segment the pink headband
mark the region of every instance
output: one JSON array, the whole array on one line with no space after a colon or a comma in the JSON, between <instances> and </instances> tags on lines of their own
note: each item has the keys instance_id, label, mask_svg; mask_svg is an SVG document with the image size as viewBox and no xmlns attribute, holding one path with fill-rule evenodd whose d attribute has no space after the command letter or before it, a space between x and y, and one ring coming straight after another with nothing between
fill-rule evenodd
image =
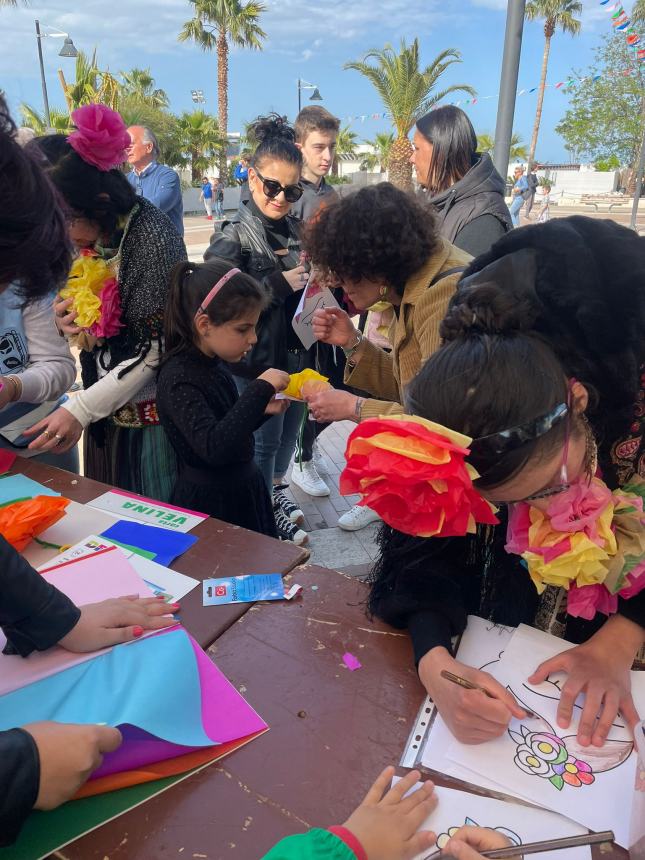
<instances>
[{"instance_id":1,"label":"pink headband","mask_svg":"<svg viewBox=\"0 0 645 860\"><path fill-rule=\"evenodd\" d=\"M240 273L240 269L236 268L233 268L226 273L212 288L207 295L198 308L195 314L195 320L201 314L205 313L208 306L224 285L236 274Z\"/></svg>"}]
</instances>

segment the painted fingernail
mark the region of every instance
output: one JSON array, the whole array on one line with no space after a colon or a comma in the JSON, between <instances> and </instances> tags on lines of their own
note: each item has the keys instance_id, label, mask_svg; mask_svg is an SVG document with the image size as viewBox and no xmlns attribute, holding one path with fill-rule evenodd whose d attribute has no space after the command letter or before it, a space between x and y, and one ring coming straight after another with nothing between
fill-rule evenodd
<instances>
[{"instance_id":1,"label":"painted fingernail","mask_svg":"<svg viewBox=\"0 0 645 860\"><path fill-rule=\"evenodd\" d=\"M134 637L138 638L142 636L144 632L144 628L140 626L135 626L133 629L133 633Z\"/></svg>"},{"instance_id":2,"label":"painted fingernail","mask_svg":"<svg viewBox=\"0 0 645 860\"><path fill-rule=\"evenodd\" d=\"M158 600L163 601L165 600L165 596L162 594L158 594L154 597Z\"/></svg>"},{"instance_id":3,"label":"painted fingernail","mask_svg":"<svg viewBox=\"0 0 645 860\"><path fill-rule=\"evenodd\" d=\"M181 605L177 603L173 604L171 604L170 607L174 610L178 610L182 607L179 606Z\"/></svg>"}]
</instances>

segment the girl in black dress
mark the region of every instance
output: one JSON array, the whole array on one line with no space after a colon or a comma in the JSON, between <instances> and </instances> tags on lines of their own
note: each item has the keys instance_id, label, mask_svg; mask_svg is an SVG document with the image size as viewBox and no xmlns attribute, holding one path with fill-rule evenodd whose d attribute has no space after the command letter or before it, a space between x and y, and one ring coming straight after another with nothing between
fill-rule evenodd
<instances>
[{"instance_id":1,"label":"girl in black dress","mask_svg":"<svg viewBox=\"0 0 645 860\"><path fill-rule=\"evenodd\" d=\"M182 263L174 268L164 326L166 352L159 372L157 401L160 420L179 458L179 472L172 498L173 503L270 536L277 536L271 499L254 458L253 433L268 415L280 414L289 401L275 401L275 394L288 385L288 373L270 368L249 384L239 397L227 364L240 362L256 342L256 325L265 303L264 294L256 281L224 261L214 260L200 265Z\"/></svg>"}]
</instances>

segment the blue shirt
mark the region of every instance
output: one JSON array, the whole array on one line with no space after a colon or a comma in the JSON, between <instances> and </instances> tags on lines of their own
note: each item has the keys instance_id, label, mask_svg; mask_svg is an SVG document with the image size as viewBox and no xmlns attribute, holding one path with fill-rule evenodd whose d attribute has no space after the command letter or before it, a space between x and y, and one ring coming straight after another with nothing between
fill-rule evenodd
<instances>
[{"instance_id":1,"label":"blue shirt","mask_svg":"<svg viewBox=\"0 0 645 860\"><path fill-rule=\"evenodd\" d=\"M515 182L514 187L520 191L520 194L515 196L521 196L524 192L528 191L529 187L527 179L523 174L519 179Z\"/></svg>"},{"instance_id":2,"label":"blue shirt","mask_svg":"<svg viewBox=\"0 0 645 860\"><path fill-rule=\"evenodd\" d=\"M202 184L202 192L205 199L211 199L213 195L213 190L210 182L206 182Z\"/></svg>"},{"instance_id":3,"label":"blue shirt","mask_svg":"<svg viewBox=\"0 0 645 860\"><path fill-rule=\"evenodd\" d=\"M234 173L234 177L238 182L243 183L247 181L248 177L248 168L243 166L240 162L236 166Z\"/></svg>"},{"instance_id":4,"label":"blue shirt","mask_svg":"<svg viewBox=\"0 0 645 860\"><path fill-rule=\"evenodd\" d=\"M184 236L183 213L183 202L179 176L169 167L153 161L139 175L133 170L127 177L138 196L143 196L168 216L177 230L180 236Z\"/></svg>"}]
</instances>

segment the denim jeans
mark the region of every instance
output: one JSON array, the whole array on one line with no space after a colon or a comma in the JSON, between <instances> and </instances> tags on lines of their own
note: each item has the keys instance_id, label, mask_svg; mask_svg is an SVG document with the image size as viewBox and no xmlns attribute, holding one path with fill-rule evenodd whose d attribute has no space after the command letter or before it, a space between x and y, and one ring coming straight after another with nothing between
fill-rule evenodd
<instances>
[{"instance_id":1,"label":"denim jeans","mask_svg":"<svg viewBox=\"0 0 645 860\"><path fill-rule=\"evenodd\" d=\"M522 196L519 193L513 200L510 207L510 211L512 222L514 227L520 227L520 212L524 203Z\"/></svg>"}]
</instances>

